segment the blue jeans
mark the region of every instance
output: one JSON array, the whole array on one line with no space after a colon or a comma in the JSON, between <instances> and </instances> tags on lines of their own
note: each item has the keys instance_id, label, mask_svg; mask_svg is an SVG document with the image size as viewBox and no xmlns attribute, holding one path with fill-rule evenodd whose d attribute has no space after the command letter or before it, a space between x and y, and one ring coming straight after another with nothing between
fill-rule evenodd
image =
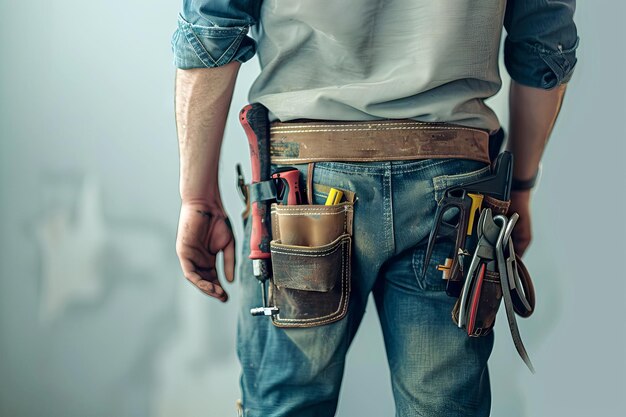
<instances>
[{"instance_id":1,"label":"blue jeans","mask_svg":"<svg viewBox=\"0 0 626 417\"><path fill-rule=\"evenodd\" d=\"M488 174L488 166L480 162L456 159L427 159L429 160L355 163L316 162L312 182L355 192L352 268L352 288L347 316L336 322L316 327L287 329L275 327L267 317L251 317L249 309L260 305L260 287L252 272L252 262L248 259L251 222L244 222L245 238L242 247L244 261L239 270L242 299L238 323L237 350L242 369L241 382L244 417L322 417L335 415L347 351L362 320L369 294L373 293L383 334L390 371L397 416L489 416L491 400L487 362L493 347L493 334L472 339L452 322L451 313L455 299L447 295L441 273L434 267L450 255L452 244L437 244L426 277L421 276L426 241L433 222L437 202L446 187ZM326 195L316 192L312 204L325 204ZM296 165L306 181L306 165Z\"/></svg>"}]
</instances>

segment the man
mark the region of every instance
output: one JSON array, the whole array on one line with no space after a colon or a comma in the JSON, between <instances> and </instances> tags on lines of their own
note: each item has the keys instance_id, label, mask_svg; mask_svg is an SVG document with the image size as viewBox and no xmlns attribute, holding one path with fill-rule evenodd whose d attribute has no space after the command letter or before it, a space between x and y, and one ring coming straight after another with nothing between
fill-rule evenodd
<instances>
[{"instance_id":1,"label":"man","mask_svg":"<svg viewBox=\"0 0 626 417\"><path fill-rule=\"evenodd\" d=\"M575 65L578 39L573 18L575 0L441 0L364 0L357 2L330 0L186 0L172 41L176 67L176 118L180 149L180 189L182 201L176 247L185 277L206 294L225 302L229 298L215 272L215 255L223 250L225 278L232 282L235 274L235 240L218 189L219 151L239 65L258 53L262 71L250 90L249 101L262 103L268 110L271 123L309 120L346 122L346 126L363 121L404 120L445 124L446 128L487 132L493 139L500 129L499 121L483 100L499 91L498 53L503 25L507 33L504 48L505 65L512 78L507 148L515 155L514 182L510 210L521 215L513 236L517 252L521 255L531 242L530 191L536 179L543 150L559 112L566 85ZM340 185L356 193L351 293L347 315L337 322L306 328L278 328L269 319L250 316L249 309L260 304L260 291L249 259L243 260L240 272L243 302L238 325L238 354L242 367L243 416L331 416L335 413L346 353L359 325L370 291L374 294L386 346L398 416L487 416L491 405L487 363L493 344L493 334L473 339L451 322L450 311L455 301L445 293L440 273L431 267L424 278L420 274L426 241L443 187L485 175L485 164L471 159L416 158L412 160L314 163L315 171L296 165L310 184ZM243 255L249 253L250 222L246 222ZM433 257L445 257L445 248L436 250ZM313 204L323 204L323 196L315 194Z\"/></svg>"}]
</instances>

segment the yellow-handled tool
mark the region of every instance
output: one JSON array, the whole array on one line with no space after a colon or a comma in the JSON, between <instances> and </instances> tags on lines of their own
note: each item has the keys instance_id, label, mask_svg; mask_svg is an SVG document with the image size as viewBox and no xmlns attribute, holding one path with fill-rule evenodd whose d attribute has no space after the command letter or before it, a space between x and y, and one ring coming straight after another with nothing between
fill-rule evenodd
<instances>
[{"instance_id":1,"label":"yellow-handled tool","mask_svg":"<svg viewBox=\"0 0 626 417\"><path fill-rule=\"evenodd\" d=\"M476 213L480 211L484 197L482 194L467 193L467 194L472 200L472 202L469 214L468 227L467 232L467 236L471 236L473 232L474 222L475 224Z\"/></svg>"},{"instance_id":2,"label":"yellow-handled tool","mask_svg":"<svg viewBox=\"0 0 626 417\"><path fill-rule=\"evenodd\" d=\"M328 195L325 205L334 205L340 203L343 196L343 192L340 190L333 188L331 188Z\"/></svg>"}]
</instances>

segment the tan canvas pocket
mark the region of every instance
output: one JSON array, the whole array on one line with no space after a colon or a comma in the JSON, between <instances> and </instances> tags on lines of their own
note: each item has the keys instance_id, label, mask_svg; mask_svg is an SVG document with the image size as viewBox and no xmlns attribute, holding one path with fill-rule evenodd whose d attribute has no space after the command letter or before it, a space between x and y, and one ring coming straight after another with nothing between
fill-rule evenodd
<instances>
[{"instance_id":1,"label":"tan canvas pocket","mask_svg":"<svg viewBox=\"0 0 626 417\"><path fill-rule=\"evenodd\" d=\"M273 276L270 286L270 302L279 308L279 313L272 318L274 325L281 327L308 327L326 324L339 320L346 315L350 291L353 202L344 202L333 206L313 205L303 205L291 206L272 204L271 210L272 220L272 240L270 244L272 262Z\"/></svg>"}]
</instances>

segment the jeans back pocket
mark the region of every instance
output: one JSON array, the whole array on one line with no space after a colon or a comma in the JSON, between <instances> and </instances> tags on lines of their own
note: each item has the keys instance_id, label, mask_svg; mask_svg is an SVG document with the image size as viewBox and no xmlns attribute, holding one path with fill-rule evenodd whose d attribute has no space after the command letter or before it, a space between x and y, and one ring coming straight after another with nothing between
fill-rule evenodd
<instances>
[{"instance_id":1,"label":"jeans back pocket","mask_svg":"<svg viewBox=\"0 0 626 417\"><path fill-rule=\"evenodd\" d=\"M272 318L274 325L281 327L310 327L330 323L341 319L346 315L350 292L353 202L344 202L336 205L296 205L292 206L273 204L271 208L273 238L270 244L273 274L269 294L271 304L279 307L279 313Z\"/></svg>"}]
</instances>

